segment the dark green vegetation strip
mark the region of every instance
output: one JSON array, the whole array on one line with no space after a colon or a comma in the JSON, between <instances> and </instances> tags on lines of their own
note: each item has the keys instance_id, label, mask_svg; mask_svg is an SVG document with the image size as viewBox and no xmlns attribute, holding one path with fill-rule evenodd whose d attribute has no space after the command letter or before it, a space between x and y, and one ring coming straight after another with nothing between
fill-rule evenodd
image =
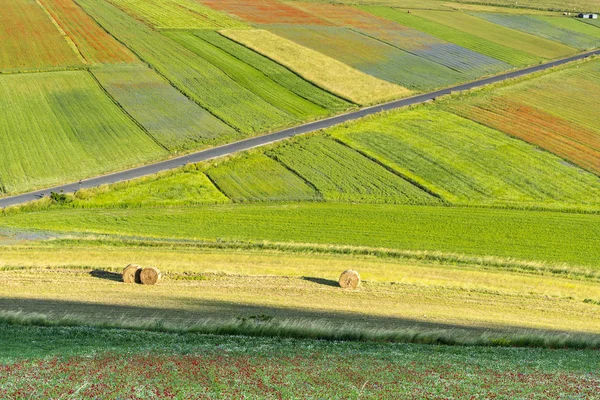
<instances>
[{"instance_id":1,"label":"dark green vegetation strip","mask_svg":"<svg viewBox=\"0 0 600 400\"><path fill-rule=\"evenodd\" d=\"M56 398L79 389L78 396L91 398L113 393L115 397L163 395L181 399L208 396L212 398L229 398L266 396L334 398L355 399L361 398L426 397L450 396L463 397L470 395L516 397L534 396L543 391L546 397L558 397L568 395L593 396L600 382L598 353L591 351L485 348L478 347L464 348L402 344L373 344L346 342L330 342L284 339L267 339L189 334L172 334L88 328L49 328L0 325L2 372L0 395L10 397L22 391L35 396ZM9 379L11 385L2 385ZM92 385L89 381L102 381Z\"/></svg>"},{"instance_id":2,"label":"dark green vegetation strip","mask_svg":"<svg viewBox=\"0 0 600 400\"><path fill-rule=\"evenodd\" d=\"M469 255L509 257L548 262L600 267L600 214L567 214L551 212L500 209L433 207L417 206L302 203L296 204L213 206L193 208L112 210L57 210L7 215L0 219L0 226L62 231L106 233L126 235L234 241L265 241L353 245L411 250L431 250Z\"/></svg>"}]
</instances>

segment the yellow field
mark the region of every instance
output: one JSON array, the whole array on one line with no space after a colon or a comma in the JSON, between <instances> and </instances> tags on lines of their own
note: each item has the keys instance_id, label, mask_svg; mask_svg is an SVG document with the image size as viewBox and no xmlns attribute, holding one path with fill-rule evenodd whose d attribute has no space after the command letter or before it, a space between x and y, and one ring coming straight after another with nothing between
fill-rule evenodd
<instances>
[{"instance_id":1,"label":"yellow field","mask_svg":"<svg viewBox=\"0 0 600 400\"><path fill-rule=\"evenodd\" d=\"M264 55L296 72L297 74L339 96L361 105L371 104L408 96L411 92L407 89L398 85L370 76L332 58L288 40L265 30L226 30L221 32L226 36Z\"/></svg>"}]
</instances>

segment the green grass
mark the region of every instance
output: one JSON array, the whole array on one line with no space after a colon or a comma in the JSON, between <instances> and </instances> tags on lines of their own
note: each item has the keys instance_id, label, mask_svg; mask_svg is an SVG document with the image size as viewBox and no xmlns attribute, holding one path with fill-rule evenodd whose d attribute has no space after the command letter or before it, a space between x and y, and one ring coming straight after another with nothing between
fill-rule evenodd
<instances>
[{"instance_id":1,"label":"green grass","mask_svg":"<svg viewBox=\"0 0 600 400\"><path fill-rule=\"evenodd\" d=\"M186 208L119 210L56 210L25 213L10 213L0 218L0 226L18 228L51 230L65 232L86 232L169 238L259 242L264 241L350 245L411 250L424 250L478 256L512 257L529 260L599 267L600 216L596 214L574 214L543 211L386 205L301 203L295 204L208 206Z\"/></svg>"},{"instance_id":2,"label":"green grass","mask_svg":"<svg viewBox=\"0 0 600 400\"><path fill-rule=\"evenodd\" d=\"M290 115L268 103L236 82L215 66L197 55L124 13L114 6L104 1L78 0L78 4L102 26L119 40L125 43L143 60L148 63L171 82L178 89L223 121L245 133L261 132L292 123L295 119ZM223 142L231 141L235 136L223 136Z\"/></svg>"},{"instance_id":3,"label":"green grass","mask_svg":"<svg viewBox=\"0 0 600 400\"><path fill-rule=\"evenodd\" d=\"M541 59L540 58L519 50L497 43L493 42L469 33L434 22L422 17L392 8L384 7L376 7L362 6L360 9L391 20L403 25L416 29L455 44L474 51L505 62L514 66L521 66L533 64Z\"/></svg>"},{"instance_id":4,"label":"green grass","mask_svg":"<svg viewBox=\"0 0 600 400\"><path fill-rule=\"evenodd\" d=\"M600 184L596 176L563 164L561 159L547 153L538 151L522 141L513 139L500 132L431 106L387 114L331 130L330 134L389 167L432 192L451 202L483 204L488 203L521 205L532 204L563 204L600 206ZM448 104L462 103L449 99Z\"/></svg>"},{"instance_id":5,"label":"green grass","mask_svg":"<svg viewBox=\"0 0 600 400\"><path fill-rule=\"evenodd\" d=\"M9 397L19 390L57 398L73 390L81 389L79 395L90 398L112 393L116 396L151 396L155 390L178 399L203 397L209 394L211 398L262 397L266 395L289 397L364 399L421 395L425 397L478 395L486 398L500 394L509 397L534 396L542 390L549 398L572 394L594 396L594 387L600 379L597 374L598 358L595 351L582 351L433 346L397 344L336 343L289 339L268 339L190 334L176 334L83 328L23 327L0 325L0 333L3 343L2 355L4 377L12 377L10 386L5 386L3 396ZM102 381L102 385L89 385L88 380ZM147 378L147 370L161 371Z\"/></svg>"},{"instance_id":6,"label":"green grass","mask_svg":"<svg viewBox=\"0 0 600 400\"><path fill-rule=\"evenodd\" d=\"M271 79L261 71L245 63L233 55L207 42L190 32L171 31L164 33L170 38L209 62L224 72L235 81L270 104L297 118L299 121L327 115L327 110L299 96Z\"/></svg>"},{"instance_id":7,"label":"green grass","mask_svg":"<svg viewBox=\"0 0 600 400\"><path fill-rule=\"evenodd\" d=\"M33 74L1 75L0 80L0 107L2 114L0 121L0 146L2 153L0 160L0 193L14 193L97 175L154 160L165 156L167 152L159 146L131 120L105 94L89 73L73 71Z\"/></svg>"},{"instance_id":8,"label":"green grass","mask_svg":"<svg viewBox=\"0 0 600 400\"><path fill-rule=\"evenodd\" d=\"M142 65L133 66L107 67L92 70L93 74L112 97L158 142L163 146L173 152L198 148L222 141L221 137L230 137L235 136L234 130L187 98L173 87L152 69Z\"/></svg>"},{"instance_id":9,"label":"green grass","mask_svg":"<svg viewBox=\"0 0 600 400\"><path fill-rule=\"evenodd\" d=\"M436 204L438 200L410 183L353 150L331 139L319 135L282 144L266 153L310 183L322 194L324 199L331 201L341 201L385 203Z\"/></svg>"},{"instance_id":10,"label":"green grass","mask_svg":"<svg viewBox=\"0 0 600 400\"><path fill-rule=\"evenodd\" d=\"M192 0L108 0L112 3L125 10L132 15L144 21L155 28L218 29L235 28L235 29L248 27L244 23L212 9Z\"/></svg>"},{"instance_id":11,"label":"green grass","mask_svg":"<svg viewBox=\"0 0 600 400\"><path fill-rule=\"evenodd\" d=\"M297 201L318 200L320 197L315 190L299 177L277 162L261 153L252 153L236 157L207 170L207 174L214 183L231 199L236 202L259 201Z\"/></svg>"},{"instance_id":12,"label":"green grass","mask_svg":"<svg viewBox=\"0 0 600 400\"><path fill-rule=\"evenodd\" d=\"M301 97L313 103L331 111L340 111L350 108L351 104L340 98L318 87L307 81L288 69L266 57L250 49L235 42L216 32L208 30L194 31L194 34L203 40L225 51L258 70L275 82Z\"/></svg>"},{"instance_id":13,"label":"green grass","mask_svg":"<svg viewBox=\"0 0 600 400\"><path fill-rule=\"evenodd\" d=\"M459 30L504 46L506 46L538 57L542 57L548 59L553 59L566 56L576 52L575 48L543 38L501 26L463 12L424 11L416 10L413 14L443 25Z\"/></svg>"},{"instance_id":14,"label":"green grass","mask_svg":"<svg viewBox=\"0 0 600 400\"><path fill-rule=\"evenodd\" d=\"M573 31L564 24L552 23L553 19L534 17L536 16L518 15L494 14L481 13L475 15L493 23L551 40L582 50L597 48L600 44L600 38L596 37L591 37L576 31Z\"/></svg>"},{"instance_id":15,"label":"green grass","mask_svg":"<svg viewBox=\"0 0 600 400\"><path fill-rule=\"evenodd\" d=\"M585 35L589 37L596 38L600 43L600 30L588 24L581 24L582 19L570 17L557 17L537 16L535 18L551 24L559 29L563 29ZM600 46L598 42L597 46Z\"/></svg>"}]
</instances>

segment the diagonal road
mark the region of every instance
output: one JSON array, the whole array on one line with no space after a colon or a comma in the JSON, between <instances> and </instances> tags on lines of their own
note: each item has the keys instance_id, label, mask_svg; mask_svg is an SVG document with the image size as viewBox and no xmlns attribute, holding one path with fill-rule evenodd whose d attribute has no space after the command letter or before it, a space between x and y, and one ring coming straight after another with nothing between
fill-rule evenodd
<instances>
[{"instance_id":1,"label":"diagonal road","mask_svg":"<svg viewBox=\"0 0 600 400\"><path fill-rule=\"evenodd\" d=\"M188 163L195 163L228 155L286 139L296 135L304 134L326 128L381 112L423 103L444 95L469 90L490 84L528 75L596 55L600 55L600 49L539 65L498 75L443 89L370 107L363 108L352 112L305 124L261 136L255 137L156 163L93 178L74 183L67 184L0 199L0 208L21 204L38 199L51 193L63 191L67 193L74 192L83 188L91 188L106 184L129 180L176 168Z\"/></svg>"}]
</instances>

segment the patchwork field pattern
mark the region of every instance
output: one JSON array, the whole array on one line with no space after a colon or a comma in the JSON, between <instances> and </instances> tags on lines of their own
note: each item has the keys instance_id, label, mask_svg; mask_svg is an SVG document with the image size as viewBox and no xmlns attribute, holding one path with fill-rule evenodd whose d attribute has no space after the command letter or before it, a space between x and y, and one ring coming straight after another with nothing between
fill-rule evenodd
<instances>
[{"instance_id":1,"label":"patchwork field pattern","mask_svg":"<svg viewBox=\"0 0 600 400\"><path fill-rule=\"evenodd\" d=\"M209 6L216 10L222 11L236 16L244 21L255 24L282 24L305 25L329 25L331 24L322 19L305 12L296 7L277 0L230 0L226 1L218 0L199 0L204 4Z\"/></svg>"},{"instance_id":2,"label":"patchwork field pattern","mask_svg":"<svg viewBox=\"0 0 600 400\"><path fill-rule=\"evenodd\" d=\"M58 24L74 43L80 53L88 63L94 64L99 63L129 63L138 61L137 57L128 50L125 46L118 42L98 25L72 0L40 0L40 1Z\"/></svg>"},{"instance_id":3,"label":"patchwork field pattern","mask_svg":"<svg viewBox=\"0 0 600 400\"><path fill-rule=\"evenodd\" d=\"M233 55L207 42L190 32L172 32L166 32L167 36L204 59L225 73L236 82L274 107L279 108L300 121L328 114L327 110L303 98L272 80L261 71L245 63Z\"/></svg>"},{"instance_id":4,"label":"patchwork field pattern","mask_svg":"<svg viewBox=\"0 0 600 400\"><path fill-rule=\"evenodd\" d=\"M575 52L577 50L563 44L499 25L466 13L460 12L449 12L422 10L415 10L412 14L449 27L459 30L504 46L510 47L529 54L547 59L552 59L566 56Z\"/></svg>"},{"instance_id":5,"label":"patchwork field pattern","mask_svg":"<svg viewBox=\"0 0 600 400\"><path fill-rule=\"evenodd\" d=\"M432 107L428 107L410 111L394 113L353 125L349 128L338 128L331 131L334 136L398 172L409 179L450 202L525 204L530 203L585 204L600 205L600 183L595 176L562 164L559 158L544 152L539 152L525 143L510 138L502 133L485 127L479 124Z\"/></svg>"},{"instance_id":6,"label":"patchwork field pattern","mask_svg":"<svg viewBox=\"0 0 600 400\"><path fill-rule=\"evenodd\" d=\"M47 68L81 65L81 62L74 51L40 6L35 0L3 1L0 17L0 69L9 71L18 70L37 70Z\"/></svg>"},{"instance_id":7,"label":"patchwork field pattern","mask_svg":"<svg viewBox=\"0 0 600 400\"><path fill-rule=\"evenodd\" d=\"M118 67L108 67L92 70L93 74L112 97L159 143L172 152L203 147L235 138L237 134L233 129L187 98L151 69L143 65Z\"/></svg>"},{"instance_id":8,"label":"patchwork field pattern","mask_svg":"<svg viewBox=\"0 0 600 400\"><path fill-rule=\"evenodd\" d=\"M295 120L289 115L268 103L236 82L219 69L197 55L124 13L109 3L89 0L78 0L80 5L106 29L118 39L128 44L139 57L151 65L181 91L220 119L244 133L263 132L291 123Z\"/></svg>"},{"instance_id":9,"label":"patchwork field pattern","mask_svg":"<svg viewBox=\"0 0 600 400\"><path fill-rule=\"evenodd\" d=\"M287 67L305 79L318 85L341 97L358 104L369 104L406 96L410 94L409 90L401 86L390 83L364 73L347 65L342 62L265 30L229 30L221 32L226 36L258 52Z\"/></svg>"},{"instance_id":10,"label":"patchwork field pattern","mask_svg":"<svg viewBox=\"0 0 600 400\"><path fill-rule=\"evenodd\" d=\"M54 72L38 74L23 74L0 76L0 106L3 116L0 120L0 146L2 153L0 160L0 177L3 192L11 193L99 174L154 160L166 155L166 151L160 147L133 122L107 97L94 79L86 72Z\"/></svg>"},{"instance_id":11,"label":"patchwork field pattern","mask_svg":"<svg viewBox=\"0 0 600 400\"><path fill-rule=\"evenodd\" d=\"M236 157L215 167L208 170L207 174L223 193L236 202L259 201L305 201L316 200L320 198L313 188L299 177L279 163L261 153L252 153L252 154Z\"/></svg>"},{"instance_id":12,"label":"patchwork field pattern","mask_svg":"<svg viewBox=\"0 0 600 400\"><path fill-rule=\"evenodd\" d=\"M513 66L521 66L533 64L541 60L541 58L508 46L482 38L470 33L446 26L416 15L413 11L409 14L403 11L388 7L376 7L362 6L361 9L386 18L417 30L425 32L440 39L445 40L484 55L491 57L509 64Z\"/></svg>"},{"instance_id":13,"label":"patchwork field pattern","mask_svg":"<svg viewBox=\"0 0 600 400\"><path fill-rule=\"evenodd\" d=\"M243 28L247 26L239 21L231 18L224 14L202 5L198 2L193 0L108 0L130 14L144 21L150 25L156 28L214 29L237 28Z\"/></svg>"},{"instance_id":14,"label":"patchwork field pattern","mask_svg":"<svg viewBox=\"0 0 600 400\"><path fill-rule=\"evenodd\" d=\"M422 32L396 23L356 8L341 5L321 4L304 4L303 7L308 9L313 13L336 24L341 27L350 27L365 35L375 38L407 52L457 71L465 75L463 79L472 78L505 70L511 66L500 61Z\"/></svg>"},{"instance_id":15,"label":"patchwork field pattern","mask_svg":"<svg viewBox=\"0 0 600 400\"><path fill-rule=\"evenodd\" d=\"M430 195L376 163L340 143L322 136L316 136L284 144L266 153L310 183L322 194L324 199L332 201L343 201L381 203L425 204L439 203L438 199Z\"/></svg>"},{"instance_id":16,"label":"patchwork field pattern","mask_svg":"<svg viewBox=\"0 0 600 400\"><path fill-rule=\"evenodd\" d=\"M366 74L416 90L425 90L437 87L450 85L464 79L463 75L459 72L399 49L375 39L346 28L334 27L289 27L270 26L269 30L279 36L350 66Z\"/></svg>"},{"instance_id":17,"label":"patchwork field pattern","mask_svg":"<svg viewBox=\"0 0 600 400\"><path fill-rule=\"evenodd\" d=\"M352 105L348 102L326 91L303 79L289 69L250 49L231 40L216 32L208 30L196 31L193 33L203 40L221 49L234 56L238 59L258 70L275 82L301 97L332 112L345 110Z\"/></svg>"},{"instance_id":18,"label":"patchwork field pattern","mask_svg":"<svg viewBox=\"0 0 600 400\"><path fill-rule=\"evenodd\" d=\"M538 19L548 23L560 29L563 29L585 35L589 37L596 38L599 43L600 41L600 30L596 29L588 24L582 24L581 22L586 21L583 19L571 17L560 17L540 16L536 16L536 19ZM596 47L600 46L597 42ZM589 20L592 21L599 21L597 20Z\"/></svg>"},{"instance_id":19,"label":"patchwork field pattern","mask_svg":"<svg viewBox=\"0 0 600 400\"><path fill-rule=\"evenodd\" d=\"M521 15L489 14L479 13L476 16L499 25L512 29L517 30L548 39L582 50L594 48L600 45L600 39L582 34L568 29L560 28L546 21L533 16Z\"/></svg>"}]
</instances>

